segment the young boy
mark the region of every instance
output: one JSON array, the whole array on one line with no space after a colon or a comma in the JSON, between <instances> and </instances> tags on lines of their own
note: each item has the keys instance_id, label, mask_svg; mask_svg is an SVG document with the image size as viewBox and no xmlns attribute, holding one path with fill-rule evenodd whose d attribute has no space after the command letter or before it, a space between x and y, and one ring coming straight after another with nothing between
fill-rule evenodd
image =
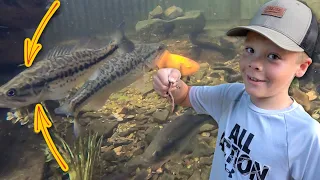
<instances>
[{"instance_id":1,"label":"young boy","mask_svg":"<svg viewBox=\"0 0 320 180\"><path fill-rule=\"evenodd\" d=\"M182 106L193 107L198 113L211 115L217 122L219 126L218 138L213 160L210 180L248 179L253 180L287 180L291 179L298 180L320 180L320 126L288 93L289 86L294 77L302 77L312 62L313 53L315 48L318 34L318 25L315 17L307 6L297 0L274 0L266 3L260 8L252 20L249 26L242 26L234 28L226 33L230 36L246 36L245 45L240 62L240 67L244 83L231 83L214 86L187 86L180 78L181 74L178 70L169 68L160 69L154 77L154 88L162 97L168 97L168 81L173 82L174 89L172 93L176 103Z\"/></svg>"}]
</instances>

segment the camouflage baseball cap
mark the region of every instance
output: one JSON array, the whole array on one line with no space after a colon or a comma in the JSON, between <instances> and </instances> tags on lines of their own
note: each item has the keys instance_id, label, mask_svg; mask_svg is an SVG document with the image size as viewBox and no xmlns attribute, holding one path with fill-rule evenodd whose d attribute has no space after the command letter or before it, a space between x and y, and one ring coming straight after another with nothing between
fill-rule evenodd
<instances>
[{"instance_id":1,"label":"camouflage baseball cap","mask_svg":"<svg viewBox=\"0 0 320 180\"><path fill-rule=\"evenodd\" d=\"M318 34L318 24L315 16L312 12L311 9L304 4L296 0L271 0L261 6L258 11L252 19L248 26L240 26L230 29L227 33L228 36L246 36L248 31L253 31L258 33L266 37L282 48L291 51L302 52L304 51L311 58L316 45Z\"/></svg>"}]
</instances>

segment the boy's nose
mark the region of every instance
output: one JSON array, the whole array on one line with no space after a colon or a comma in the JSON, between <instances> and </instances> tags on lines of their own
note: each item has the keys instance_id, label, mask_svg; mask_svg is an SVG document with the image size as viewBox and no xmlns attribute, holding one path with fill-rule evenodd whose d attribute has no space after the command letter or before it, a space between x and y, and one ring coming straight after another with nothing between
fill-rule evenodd
<instances>
[{"instance_id":1,"label":"boy's nose","mask_svg":"<svg viewBox=\"0 0 320 180\"><path fill-rule=\"evenodd\" d=\"M250 62L249 62L248 66L250 67L248 68L251 68L255 70L260 71L262 70L262 63L258 60L254 60Z\"/></svg>"},{"instance_id":2,"label":"boy's nose","mask_svg":"<svg viewBox=\"0 0 320 180\"><path fill-rule=\"evenodd\" d=\"M250 68L254 68L256 70L261 70L261 68L257 66L252 66L250 63L249 66Z\"/></svg>"}]
</instances>

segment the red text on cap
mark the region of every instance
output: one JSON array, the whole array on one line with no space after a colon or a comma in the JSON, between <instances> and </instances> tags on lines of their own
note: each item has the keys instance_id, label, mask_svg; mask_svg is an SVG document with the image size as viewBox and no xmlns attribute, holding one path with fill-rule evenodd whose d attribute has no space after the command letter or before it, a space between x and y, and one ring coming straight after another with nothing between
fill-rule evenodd
<instances>
[{"instance_id":1,"label":"red text on cap","mask_svg":"<svg viewBox=\"0 0 320 180\"><path fill-rule=\"evenodd\" d=\"M286 10L287 9L277 6L267 6L262 13L262 15L266 15L273 16L281 18L284 14Z\"/></svg>"}]
</instances>

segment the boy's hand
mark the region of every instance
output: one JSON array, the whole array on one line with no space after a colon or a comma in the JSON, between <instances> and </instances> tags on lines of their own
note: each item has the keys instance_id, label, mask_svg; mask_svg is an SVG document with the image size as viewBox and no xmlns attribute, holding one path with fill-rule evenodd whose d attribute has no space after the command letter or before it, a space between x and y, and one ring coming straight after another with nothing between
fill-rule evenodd
<instances>
[{"instance_id":1,"label":"boy's hand","mask_svg":"<svg viewBox=\"0 0 320 180\"><path fill-rule=\"evenodd\" d=\"M161 68L163 69L159 69L155 75L153 77L153 87L156 92L161 96L164 97L168 97L169 93L168 95L169 88L171 92L176 89L177 89L177 81L180 80L181 76L181 74L179 70L172 68Z\"/></svg>"}]
</instances>

